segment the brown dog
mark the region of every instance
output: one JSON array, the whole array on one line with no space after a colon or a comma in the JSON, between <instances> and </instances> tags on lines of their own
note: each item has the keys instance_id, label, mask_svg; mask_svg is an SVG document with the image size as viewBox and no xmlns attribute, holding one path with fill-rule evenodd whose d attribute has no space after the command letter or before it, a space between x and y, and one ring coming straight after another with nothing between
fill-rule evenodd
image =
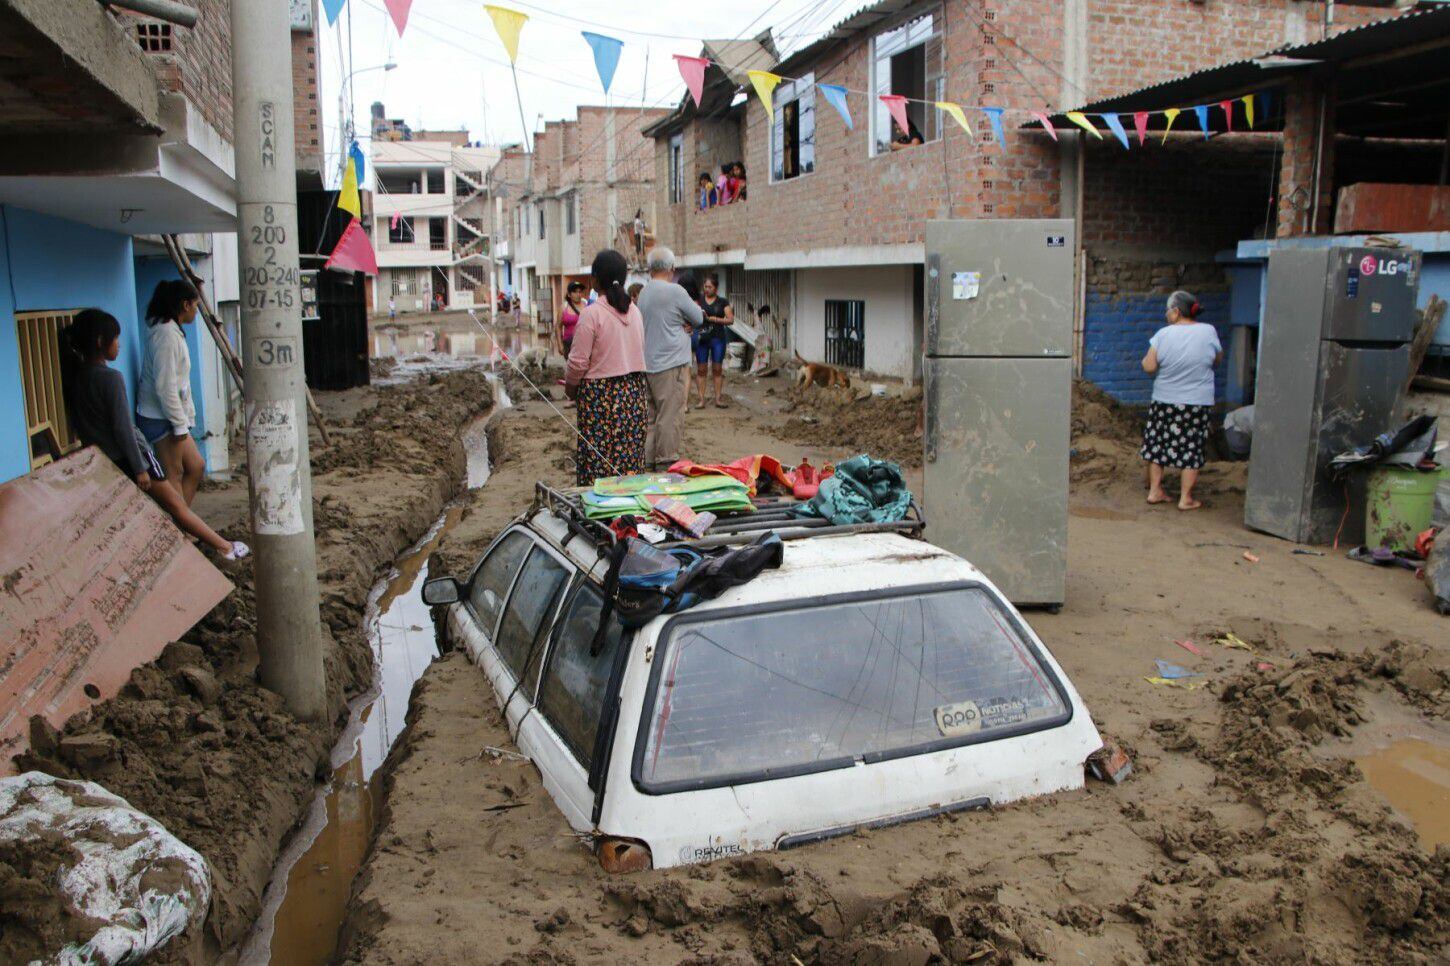
<instances>
[{"instance_id":1,"label":"brown dog","mask_svg":"<svg viewBox=\"0 0 1450 966\"><path fill-rule=\"evenodd\" d=\"M814 385L829 388L840 387L848 390L851 384L848 374L839 368L822 363L812 363L805 360L796 352L795 359L799 367L796 376L796 383L799 388Z\"/></svg>"}]
</instances>

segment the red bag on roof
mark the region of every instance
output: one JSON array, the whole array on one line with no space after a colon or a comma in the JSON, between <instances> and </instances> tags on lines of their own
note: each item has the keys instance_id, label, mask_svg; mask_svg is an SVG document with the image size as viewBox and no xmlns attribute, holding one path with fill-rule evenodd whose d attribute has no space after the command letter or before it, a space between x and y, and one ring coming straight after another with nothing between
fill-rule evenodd
<instances>
[{"instance_id":1,"label":"red bag on roof","mask_svg":"<svg viewBox=\"0 0 1450 966\"><path fill-rule=\"evenodd\" d=\"M690 476L724 475L743 483L749 488L749 497L757 496L758 482L763 475L799 499L807 499L815 495L820 482L832 475L833 469L829 464L821 471L804 460L798 468L787 469L773 456L758 454L723 464L698 464L689 460L679 460L669 467L669 472Z\"/></svg>"}]
</instances>

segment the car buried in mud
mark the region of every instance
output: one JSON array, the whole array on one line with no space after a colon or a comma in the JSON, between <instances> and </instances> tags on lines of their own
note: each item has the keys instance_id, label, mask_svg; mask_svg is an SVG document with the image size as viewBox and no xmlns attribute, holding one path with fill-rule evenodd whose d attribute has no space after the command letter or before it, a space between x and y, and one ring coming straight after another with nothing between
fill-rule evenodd
<instances>
[{"instance_id":1,"label":"car buried in mud","mask_svg":"<svg viewBox=\"0 0 1450 966\"><path fill-rule=\"evenodd\" d=\"M1103 746L1083 702L1051 654L1005 597L971 564L920 539L921 523L814 528L787 518L775 528L784 541L783 564L711 600L628 631L612 618L601 648L593 645L603 608L610 535L586 518L569 494L540 485L534 505L498 536L466 579L435 577L424 587L444 649L462 648L489 678L519 749L536 763L545 786L573 828L594 837L603 866L614 872L693 863L765 849L782 849L855 831L1082 787L1085 758ZM747 515L719 519L703 543L742 543L757 535L762 523Z\"/></svg>"}]
</instances>

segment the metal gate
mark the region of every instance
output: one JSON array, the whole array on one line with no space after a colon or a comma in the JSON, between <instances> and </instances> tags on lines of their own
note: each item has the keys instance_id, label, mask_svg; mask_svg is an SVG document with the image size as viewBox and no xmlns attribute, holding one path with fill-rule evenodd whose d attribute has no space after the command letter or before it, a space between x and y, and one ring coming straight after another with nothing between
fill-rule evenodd
<instances>
[{"instance_id":1,"label":"metal gate","mask_svg":"<svg viewBox=\"0 0 1450 966\"><path fill-rule=\"evenodd\" d=\"M826 360L829 365L859 369L864 367L864 300L839 300L827 299L824 312Z\"/></svg>"}]
</instances>

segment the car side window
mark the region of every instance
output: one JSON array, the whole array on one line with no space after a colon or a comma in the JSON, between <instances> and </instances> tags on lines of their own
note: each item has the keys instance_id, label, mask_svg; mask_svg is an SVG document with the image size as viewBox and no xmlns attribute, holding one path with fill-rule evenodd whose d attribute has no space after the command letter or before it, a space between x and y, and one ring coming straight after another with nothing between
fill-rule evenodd
<instances>
[{"instance_id":1,"label":"car side window","mask_svg":"<svg viewBox=\"0 0 1450 966\"><path fill-rule=\"evenodd\" d=\"M563 564L541 548L535 547L526 561L505 607L495 642L495 649L516 680L524 681L526 666L537 666L542 641L548 632L547 621L567 580L568 572Z\"/></svg>"},{"instance_id":2,"label":"car side window","mask_svg":"<svg viewBox=\"0 0 1450 966\"><path fill-rule=\"evenodd\" d=\"M482 630L493 641L505 598L522 561L533 543L525 534L516 531L509 534L490 551L473 576L469 590L469 602Z\"/></svg>"},{"instance_id":3,"label":"car side window","mask_svg":"<svg viewBox=\"0 0 1450 966\"><path fill-rule=\"evenodd\" d=\"M613 620L598 654L590 654L604 599L596 587L586 583L581 585L567 606L548 659L538 699L539 709L586 770L590 767L612 667L623 636L623 629L618 620Z\"/></svg>"}]
</instances>

